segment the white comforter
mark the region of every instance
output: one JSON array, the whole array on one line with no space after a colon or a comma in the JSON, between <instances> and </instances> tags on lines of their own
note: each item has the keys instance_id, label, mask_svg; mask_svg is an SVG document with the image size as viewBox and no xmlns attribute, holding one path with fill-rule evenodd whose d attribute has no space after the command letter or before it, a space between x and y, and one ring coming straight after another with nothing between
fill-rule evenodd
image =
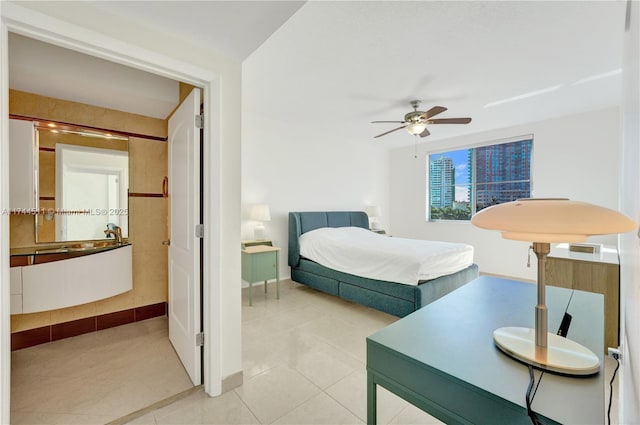
<instances>
[{"instance_id":1,"label":"white comforter","mask_svg":"<svg viewBox=\"0 0 640 425\"><path fill-rule=\"evenodd\" d=\"M417 285L419 281L428 280L459 271L473 264L473 247L465 244L399 238L380 235L363 228L355 227L345 227L335 228L325 227L302 234L299 239L301 255L331 269L368 278L412 285Z\"/></svg>"}]
</instances>

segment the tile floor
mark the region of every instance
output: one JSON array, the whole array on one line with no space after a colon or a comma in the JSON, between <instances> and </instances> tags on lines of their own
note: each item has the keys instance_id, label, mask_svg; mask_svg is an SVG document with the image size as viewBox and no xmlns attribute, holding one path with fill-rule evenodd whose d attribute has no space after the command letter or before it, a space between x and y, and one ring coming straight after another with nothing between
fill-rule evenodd
<instances>
[{"instance_id":1,"label":"tile floor","mask_svg":"<svg viewBox=\"0 0 640 425\"><path fill-rule=\"evenodd\" d=\"M266 299L261 287L254 287L254 306L249 308L247 289L243 290L242 332L244 385L212 399L200 389L167 405L153 410L146 408L126 416L135 410L191 387L166 338L166 318L153 319L15 352L12 358L12 424L58 424L127 423L140 425L181 424L362 424L366 422L365 337L395 321L395 317L327 295L289 281L282 281L280 300L276 300L274 288L270 287ZM378 387L378 423L383 424L432 424L440 422L392 394ZM613 402L612 423L617 423L617 401ZM606 365L607 383L614 365L609 361ZM605 405L609 402L607 384Z\"/></svg>"},{"instance_id":2,"label":"tile floor","mask_svg":"<svg viewBox=\"0 0 640 425\"><path fill-rule=\"evenodd\" d=\"M193 387L168 340L167 317L160 317L23 349L12 352L11 423L16 425L21 424L103 424Z\"/></svg>"},{"instance_id":3,"label":"tile floor","mask_svg":"<svg viewBox=\"0 0 640 425\"><path fill-rule=\"evenodd\" d=\"M254 306L249 308L247 289L243 290L243 359L244 381L243 385L216 398L210 398L201 390L169 405L145 414L128 423L137 425L184 424L366 424L366 397L365 338L379 329L395 321L395 317L327 295L286 280L281 285L281 299L277 300L271 287L265 300L261 287L254 287ZM437 424L439 421L378 386L378 423L383 424ZM612 411L612 423L617 423L617 412ZM611 364L607 362L607 372L611 373Z\"/></svg>"}]
</instances>

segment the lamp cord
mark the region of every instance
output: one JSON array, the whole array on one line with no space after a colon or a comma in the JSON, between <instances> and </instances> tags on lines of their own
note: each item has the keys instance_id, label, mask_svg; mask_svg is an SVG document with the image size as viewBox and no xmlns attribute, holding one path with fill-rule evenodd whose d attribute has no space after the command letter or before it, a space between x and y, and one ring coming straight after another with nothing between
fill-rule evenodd
<instances>
[{"instance_id":1,"label":"lamp cord","mask_svg":"<svg viewBox=\"0 0 640 425\"><path fill-rule=\"evenodd\" d=\"M538 421L534 411L533 411L531 407L533 396L532 398L531 393L535 380L532 366L528 365L530 379L525 398L526 403L527 413L533 425L540 425L539 421ZM537 391L537 385L536 388ZM535 392L534 395L535 397Z\"/></svg>"},{"instance_id":2,"label":"lamp cord","mask_svg":"<svg viewBox=\"0 0 640 425\"><path fill-rule=\"evenodd\" d=\"M611 423L611 409L612 405L613 387L613 383L615 379L618 370L620 366L620 362L617 354L614 354L613 357L616 360L617 364L610 381L610 390L608 408L607 414L608 424L610 425Z\"/></svg>"}]
</instances>

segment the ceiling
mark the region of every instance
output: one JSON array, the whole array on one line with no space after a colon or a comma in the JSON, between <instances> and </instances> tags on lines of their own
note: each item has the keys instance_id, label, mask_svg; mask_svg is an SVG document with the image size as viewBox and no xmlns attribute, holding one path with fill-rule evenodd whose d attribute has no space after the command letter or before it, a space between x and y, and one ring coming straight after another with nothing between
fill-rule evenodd
<instances>
[{"instance_id":1,"label":"ceiling","mask_svg":"<svg viewBox=\"0 0 640 425\"><path fill-rule=\"evenodd\" d=\"M256 1L142 2L131 1L75 2L61 11L48 1L29 6L64 19L75 6L115 15L189 39L205 40L215 50L243 62L245 68L260 65L264 75L243 84L243 97L250 96L251 90L268 85L274 96L262 97L250 107L276 119L295 117L296 125L321 127L345 137L371 140L373 136L393 128L393 124L370 124L374 120L402 120L412 99L422 100L422 111L439 104L450 109L438 117L473 117L471 125L432 126L429 141L619 105L625 13L625 0L599 1L325 1L293 2ZM415 139L402 130L376 140L384 146L395 147L412 144ZM44 70L48 78L57 78L58 73L50 68ZM86 67L78 62L73 68L80 72ZM51 79L51 87L60 84ZM12 56L9 65L16 66Z\"/></svg>"},{"instance_id":2,"label":"ceiling","mask_svg":"<svg viewBox=\"0 0 640 425\"><path fill-rule=\"evenodd\" d=\"M9 85L14 89L164 119L173 111L178 101L178 83L162 77L10 33L9 44ZM212 50L241 62L257 48L293 14L306 2L288 1L79 1L69 2L47 1L19 1L18 4L63 20L72 20L81 9L91 17L119 17L125 22L144 22L145 27L171 33L187 39L197 39ZM93 27L100 23L83 20L85 25Z\"/></svg>"}]
</instances>

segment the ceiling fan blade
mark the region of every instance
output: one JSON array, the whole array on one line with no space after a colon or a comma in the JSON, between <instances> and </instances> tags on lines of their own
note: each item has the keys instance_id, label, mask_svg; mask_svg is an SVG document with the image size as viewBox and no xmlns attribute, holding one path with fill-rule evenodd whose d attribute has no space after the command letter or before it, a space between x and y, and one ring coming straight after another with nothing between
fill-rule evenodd
<instances>
[{"instance_id":1,"label":"ceiling fan blade","mask_svg":"<svg viewBox=\"0 0 640 425\"><path fill-rule=\"evenodd\" d=\"M447 108L446 107L438 106L434 106L423 114L422 117L426 118L427 119L434 116L439 114L447 110Z\"/></svg>"},{"instance_id":2,"label":"ceiling fan blade","mask_svg":"<svg viewBox=\"0 0 640 425\"><path fill-rule=\"evenodd\" d=\"M420 137L426 137L430 135L429 129L425 128L422 133L419 134Z\"/></svg>"},{"instance_id":3,"label":"ceiling fan blade","mask_svg":"<svg viewBox=\"0 0 640 425\"><path fill-rule=\"evenodd\" d=\"M401 124L406 122L404 121L373 121L370 123L401 123Z\"/></svg>"},{"instance_id":4,"label":"ceiling fan blade","mask_svg":"<svg viewBox=\"0 0 640 425\"><path fill-rule=\"evenodd\" d=\"M438 119L428 120L429 124L467 124L471 122L473 120L470 118L446 118L442 119Z\"/></svg>"},{"instance_id":5,"label":"ceiling fan blade","mask_svg":"<svg viewBox=\"0 0 640 425\"><path fill-rule=\"evenodd\" d=\"M390 133L401 129L406 127L408 125L403 125L403 126L393 129L384 133L380 134L376 136L373 137L376 138L386 135Z\"/></svg>"}]
</instances>

